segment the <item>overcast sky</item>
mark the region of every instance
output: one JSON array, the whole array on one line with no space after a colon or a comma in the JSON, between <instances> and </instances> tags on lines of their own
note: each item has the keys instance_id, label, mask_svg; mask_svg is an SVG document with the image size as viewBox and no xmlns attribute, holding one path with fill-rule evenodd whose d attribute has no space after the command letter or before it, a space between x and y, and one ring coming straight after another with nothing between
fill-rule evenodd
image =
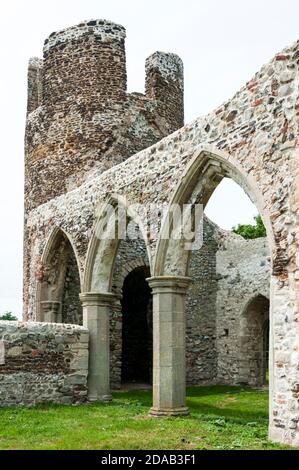
<instances>
[{"instance_id":1,"label":"overcast sky","mask_svg":"<svg viewBox=\"0 0 299 470\"><path fill-rule=\"evenodd\" d=\"M285 46L299 38L299 4L298 0L187 0L23 0L0 0L0 57L1 61L0 92L1 155L0 184L1 237L0 244L0 313L10 309L16 314L21 314L22 270L23 168L23 149L26 97L27 64L29 57L42 55L43 40L53 31L67 27L86 19L101 18L112 20L125 26L127 30L126 46L127 50L128 84L129 91L144 91L144 62L146 57L156 50L175 52L183 59L185 67L185 112L186 122L212 110L234 94L260 67ZM242 193L239 188L228 180L223 182L216 190L208 209L208 215L223 227L228 229L239 222L251 222L256 210Z\"/></svg>"}]
</instances>

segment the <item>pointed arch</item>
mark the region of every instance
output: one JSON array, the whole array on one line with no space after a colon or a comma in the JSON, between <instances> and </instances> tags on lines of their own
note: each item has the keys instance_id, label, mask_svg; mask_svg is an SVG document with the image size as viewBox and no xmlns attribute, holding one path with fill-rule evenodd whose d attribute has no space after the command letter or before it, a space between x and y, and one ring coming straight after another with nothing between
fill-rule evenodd
<instances>
[{"instance_id":1,"label":"pointed arch","mask_svg":"<svg viewBox=\"0 0 299 470\"><path fill-rule=\"evenodd\" d=\"M81 275L79 267L79 261L75 246L71 237L66 231L59 227L54 227L49 236L44 248L40 263L41 265L40 269L41 273L37 286L37 319L41 321L69 323L75 323L82 324L82 310L79 298L81 288Z\"/></svg>"},{"instance_id":2,"label":"pointed arch","mask_svg":"<svg viewBox=\"0 0 299 470\"><path fill-rule=\"evenodd\" d=\"M131 220L137 225L139 229L146 247L150 268L151 266L151 255L148 238L143 218L128 202L124 197L117 195L111 195L107 201L99 205L96 212L97 216L88 250L84 272L83 286L84 292L110 292L111 288L114 264L119 245L125 234L126 228Z\"/></svg>"},{"instance_id":3,"label":"pointed arch","mask_svg":"<svg viewBox=\"0 0 299 470\"><path fill-rule=\"evenodd\" d=\"M180 322L176 325L172 319L167 329L173 328L174 334L180 335L183 346L176 360L180 367L180 380L174 386L184 398L184 385L181 389L179 384L184 383L185 371L185 334L181 332L181 324L185 330L185 296L190 280L188 276L189 261L191 257L193 240L186 236L183 229L189 226L194 234L198 234L197 229L200 225L196 219L198 205L202 205L202 212L213 192L217 186L224 177L229 177L241 186L258 209L267 230L267 236L273 267L277 249L267 204L270 202L265 200L257 182L251 173L229 154L214 148L201 146L196 152L187 167L169 201L168 212L164 213L154 261L154 277L150 281L154 291L154 322L154 326L161 336L165 336L164 321L165 315L163 309L166 302L171 306L175 301L176 311L180 313ZM158 377L155 389L153 415L164 412L161 402L161 398L165 392L164 384ZM270 318L270 388L273 375L273 351L272 312ZM155 371L167 366L161 353L154 360L154 378ZM187 211L181 220L174 219L176 206L181 210L187 204ZM179 413L183 414L186 412L184 399L180 399L181 408ZM271 309L276 292L272 288L271 293ZM273 286L276 280L274 273L271 281ZM173 403L175 411L179 400ZM173 347L170 343L168 350L172 351ZM178 370L173 363L173 370ZM201 247L197 243L196 250ZM179 376L173 374L173 378ZM174 313L170 309L170 314Z\"/></svg>"},{"instance_id":4,"label":"pointed arch","mask_svg":"<svg viewBox=\"0 0 299 470\"><path fill-rule=\"evenodd\" d=\"M169 209L166 213L162 222L154 262L154 275L158 276L165 275L172 275L187 276L189 260L191 251L184 248L187 241L182 237L177 237L177 239L168 235L170 226L170 232L173 236L173 220L172 207L189 204L192 209L190 213L190 225L195 231L194 220L194 209L195 205L200 204L205 207L215 189L224 177L229 177L242 187L248 196L258 209L267 230L267 236L270 249L271 257L273 256L274 246L274 237L269 215L265 202L256 182L251 174L245 171L239 162L234 160L232 156L213 147L209 146L205 146L200 148L195 154L188 165L175 190L169 204Z\"/></svg>"}]
</instances>

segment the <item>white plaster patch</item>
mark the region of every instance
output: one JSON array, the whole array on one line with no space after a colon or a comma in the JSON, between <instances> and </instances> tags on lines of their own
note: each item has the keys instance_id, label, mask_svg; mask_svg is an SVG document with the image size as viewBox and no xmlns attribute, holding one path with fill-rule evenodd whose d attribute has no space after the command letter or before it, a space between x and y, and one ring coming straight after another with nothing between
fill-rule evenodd
<instances>
[{"instance_id":1,"label":"white plaster patch","mask_svg":"<svg viewBox=\"0 0 299 470\"><path fill-rule=\"evenodd\" d=\"M2 340L0 340L0 365L4 365L5 363L5 348L4 341Z\"/></svg>"}]
</instances>

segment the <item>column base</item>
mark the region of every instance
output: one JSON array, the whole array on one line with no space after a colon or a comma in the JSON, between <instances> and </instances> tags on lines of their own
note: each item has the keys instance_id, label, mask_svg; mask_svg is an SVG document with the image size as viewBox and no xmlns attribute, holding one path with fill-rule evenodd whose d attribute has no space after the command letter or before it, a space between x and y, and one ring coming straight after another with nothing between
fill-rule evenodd
<instances>
[{"instance_id":1,"label":"column base","mask_svg":"<svg viewBox=\"0 0 299 470\"><path fill-rule=\"evenodd\" d=\"M187 407L167 408L156 408L152 407L149 412L149 415L153 417L157 417L174 416L186 416L190 414L189 410Z\"/></svg>"},{"instance_id":2,"label":"column base","mask_svg":"<svg viewBox=\"0 0 299 470\"><path fill-rule=\"evenodd\" d=\"M107 395L95 396L88 396L88 401L91 402L101 402L108 403L112 401L112 395L108 394Z\"/></svg>"}]
</instances>

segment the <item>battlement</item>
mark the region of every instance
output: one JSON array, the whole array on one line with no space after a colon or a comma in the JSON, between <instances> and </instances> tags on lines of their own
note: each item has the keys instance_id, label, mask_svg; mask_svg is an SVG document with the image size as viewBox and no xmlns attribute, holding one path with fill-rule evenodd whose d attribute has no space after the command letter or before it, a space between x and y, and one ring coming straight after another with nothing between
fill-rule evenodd
<instances>
[{"instance_id":1,"label":"battlement","mask_svg":"<svg viewBox=\"0 0 299 470\"><path fill-rule=\"evenodd\" d=\"M157 86L160 78L165 83L176 82L177 86L183 90L183 86L184 72L183 62L179 56L175 54L156 51L146 59L145 69L146 67L146 95L152 98L156 98L159 91L161 91L159 86Z\"/></svg>"},{"instance_id":2,"label":"battlement","mask_svg":"<svg viewBox=\"0 0 299 470\"><path fill-rule=\"evenodd\" d=\"M124 27L110 21L104 20L91 20L82 22L78 25L72 26L56 32L53 32L45 41L43 50L46 55L50 49L58 45L66 44L71 41L77 40L85 36L92 34L98 38L100 42L123 41L126 36L126 31Z\"/></svg>"},{"instance_id":3,"label":"battlement","mask_svg":"<svg viewBox=\"0 0 299 470\"><path fill-rule=\"evenodd\" d=\"M149 99L158 101L161 105L160 115L168 122L172 122L174 128L179 120L183 126L184 118L184 72L183 63L179 56L172 53L156 52L146 59L145 69L146 73L145 93Z\"/></svg>"},{"instance_id":4,"label":"battlement","mask_svg":"<svg viewBox=\"0 0 299 470\"><path fill-rule=\"evenodd\" d=\"M107 20L92 20L52 33L45 41L43 51L43 59L34 58L30 60L28 70L28 114L42 104L60 108L69 107L72 102L83 103L87 105L101 107L108 100L124 100L126 92L126 68L125 45L126 31L124 27ZM183 62L176 54L161 52L156 52L146 59L145 68L145 96L150 99L168 103L170 98L175 99L179 106L183 108Z\"/></svg>"},{"instance_id":5,"label":"battlement","mask_svg":"<svg viewBox=\"0 0 299 470\"><path fill-rule=\"evenodd\" d=\"M42 90L43 64L43 60L38 58L32 58L29 60L28 71L28 95L27 112L29 113L33 111L42 104Z\"/></svg>"}]
</instances>

